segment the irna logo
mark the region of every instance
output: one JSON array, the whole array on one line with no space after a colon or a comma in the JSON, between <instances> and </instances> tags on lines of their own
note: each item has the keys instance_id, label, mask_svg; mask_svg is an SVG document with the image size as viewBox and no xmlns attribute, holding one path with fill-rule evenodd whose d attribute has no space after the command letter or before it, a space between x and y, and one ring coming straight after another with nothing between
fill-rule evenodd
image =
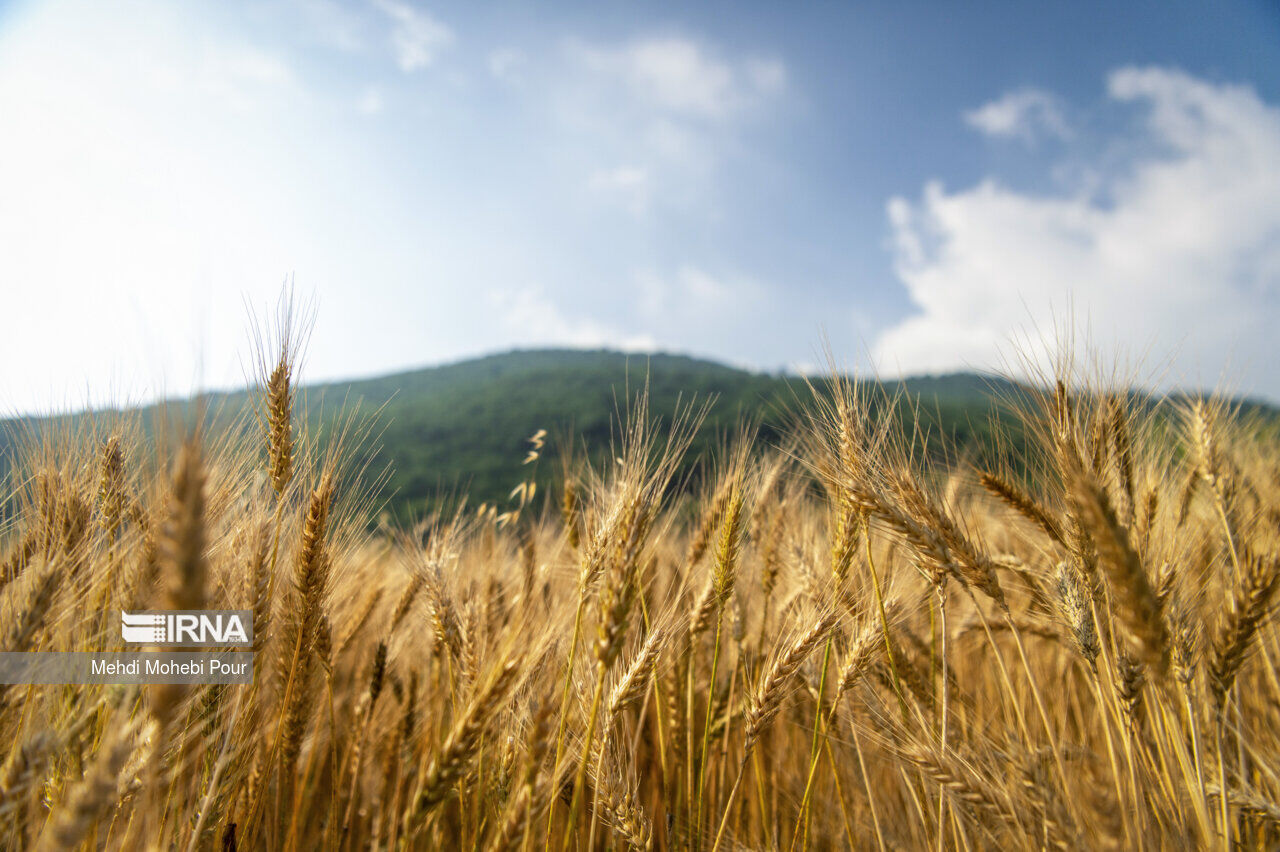
<instances>
[{"instance_id":1,"label":"irna logo","mask_svg":"<svg viewBox=\"0 0 1280 852\"><path fill-rule=\"evenodd\" d=\"M204 610L200 611L171 611L121 612L121 635L124 642L151 645L210 646L248 646L252 644L252 610Z\"/></svg>"}]
</instances>

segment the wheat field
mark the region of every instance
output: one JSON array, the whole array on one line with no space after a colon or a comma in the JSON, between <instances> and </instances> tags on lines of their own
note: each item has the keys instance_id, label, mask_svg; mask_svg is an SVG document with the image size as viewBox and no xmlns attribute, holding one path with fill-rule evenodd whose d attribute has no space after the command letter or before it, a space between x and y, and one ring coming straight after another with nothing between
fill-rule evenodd
<instances>
[{"instance_id":1,"label":"wheat field","mask_svg":"<svg viewBox=\"0 0 1280 852\"><path fill-rule=\"evenodd\" d=\"M702 408L664 424L650 419L642 393L630 402L605 463L567 463L553 493L519 482L508 506L461 506L404 526L371 522L378 479L360 460L368 429L357 416L323 442L297 418L296 346L266 346L252 413L219 427L144 427L136 414L109 415L25 436L13 463L0 530L0 603L4 651L118 649L117 609L252 609L256 674L252 686L9 686L0 691L0 847L7 849L456 849L503 850L1136 849L1275 848L1280 842L1280 650L1272 603L1280 576L1280 450L1268 432L1213 397L1150 407L1122 389L1063 366L1009 406L1030 439L996 469L936 462L893 410L907 404L842 380L824 386L782 446L766 445L745 428L689 482L678 471ZM530 440L530 461L545 451L541 434Z\"/></svg>"}]
</instances>

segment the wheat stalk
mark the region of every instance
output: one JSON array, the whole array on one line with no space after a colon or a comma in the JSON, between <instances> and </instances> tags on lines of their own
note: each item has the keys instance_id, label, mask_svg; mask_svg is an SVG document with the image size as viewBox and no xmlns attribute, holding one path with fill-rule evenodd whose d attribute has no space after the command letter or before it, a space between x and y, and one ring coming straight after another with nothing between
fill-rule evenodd
<instances>
[{"instance_id":1,"label":"wheat stalk","mask_svg":"<svg viewBox=\"0 0 1280 852\"><path fill-rule=\"evenodd\" d=\"M521 671L521 660L515 659L504 664L476 696L466 711L453 726L425 773L422 789L406 817L406 827L417 825L436 807L443 802L476 755L488 724L514 686Z\"/></svg>"}]
</instances>

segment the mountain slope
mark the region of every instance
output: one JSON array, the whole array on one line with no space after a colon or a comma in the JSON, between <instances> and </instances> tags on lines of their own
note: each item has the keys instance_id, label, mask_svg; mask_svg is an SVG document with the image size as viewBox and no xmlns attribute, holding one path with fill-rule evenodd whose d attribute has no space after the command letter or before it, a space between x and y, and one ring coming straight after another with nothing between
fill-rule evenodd
<instances>
[{"instance_id":1,"label":"mountain slope","mask_svg":"<svg viewBox=\"0 0 1280 852\"><path fill-rule=\"evenodd\" d=\"M549 485L559 474L558 454L568 439L580 456L584 446L597 458L608 450L619 420L647 381L651 413L669 425L679 404L715 402L691 450L688 468L710 456L744 420L757 424L765 442L774 443L811 401L814 393L802 378L753 373L713 362L675 355L631 355L605 350L530 350L512 352L374 378L310 385L303 393L309 421L325 434L339 411L355 408L372 417L371 470L390 470L384 496L397 514L420 514L439 498L468 494L472 502L503 501L516 484L533 473L542 487ZM919 418L908 432L928 437L920 444L937 451L939 433L948 436L951 451L977 461L992 451L992 422L1000 407L992 400L1017 394L1017 386L1004 380L967 373L921 377L886 385L890 393L901 389L917 404L902 416ZM0 473L17 432L69 418L0 421ZM530 436L542 428L548 432L548 447L535 471L522 466ZM240 392L214 395L210 407L228 416L243 411L250 398ZM1020 442L1018 427L1003 416L1005 440ZM144 427L151 422L151 410L142 412ZM1266 406L1252 405L1251 410L1269 412Z\"/></svg>"},{"instance_id":2,"label":"mountain slope","mask_svg":"<svg viewBox=\"0 0 1280 852\"><path fill-rule=\"evenodd\" d=\"M691 460L708 457L744 421L755 423L766 441L772 442L813 397L804 379L747 372L717 363L674 355L630 356L613 351L537 350L512 352L449 365L356 382L319 385L310 389L310 404L360 397L366 407L380 407L381 446L375 466L390 462L397 506L421 509L432 494L468 492L474 502L504 498L527 472L521 468L531 434L546 428L552 448L541 460L537 478L545 484L558 471L554 452L569 435L578 451L584 446L597 455L607 450L620 417L641 387L648 386L650 413L669 425L679 404L714 402L690 453ZM1009 384L967 373L914 380L904 385L909 393L922 395L924 419L932 431L940 427L966 444L986 431L992 408L986 390L1009 391Z\"/></svg>"},{"instance_id":3,"label":"mountain slope","mask_svg":"<svg viewBox=\"0 0 1280 852\"><path fill-rule=\"evenodd\" d=\"M694 454L710 449L719 434L731 429L743 418L765 419L772 425L795 407L789 384L777 378L753 374L713 363L672 355L631 356L605 351L541 350L509 353L367 381L317 386L310 391L310 404L325 398L327 407L344 394L362 398L366 407L381 408L378 463L389 462L393 468L390 483L400 505L421 508L426 498L441 491L470 493L473 502L503 498L527 471L521 469L531 435L543 428L551 448L540 463L540 481L557 472L554 456L568 438L579 451L584 445L597 453L607 450L620 416L634 401L636 392L648 384L650 412L670 424L678 403L716 399Z\"/></svg>"}]
</instances>

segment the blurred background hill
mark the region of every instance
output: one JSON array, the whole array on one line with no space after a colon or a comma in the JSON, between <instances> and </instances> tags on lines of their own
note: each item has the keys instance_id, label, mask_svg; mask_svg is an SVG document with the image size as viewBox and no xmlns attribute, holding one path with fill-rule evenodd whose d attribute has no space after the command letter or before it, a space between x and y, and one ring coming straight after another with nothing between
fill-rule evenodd
<instances>
[{"instance_id":1,"label":"blurred background hill","mask_svg":"<svg viewBox=\"0 0 1280 852\"><path fill-rule=\"evenodd\" d=\"M826 387L825 379L753 372L706 360L670 354L630 354L607 350L536 349L515 351L378 377L307 385L299 392L310 426L330 433L338 415L356 410L369 424L370 471L389 473L381 495L390 511L399 516L418 515L466 494L471 504L505 502L513 487L532 475L543 489L561 478L560 458L569 449L580 459L587 452L595 458L608 451L618 423L643 387L648 386L650 413L669 425L680 406L711 407L687 458L684 482L697 484L699 461L711 461L742 424L754 424L765 441L774 446ZM1019 393L1019 386L1004 379L970 373L956 373L881 383L864 382L873 399L883 394L905 394L911 405L901 408L920 451L935 453L947 436L950 456L937 459L945 464L992 461L1022 439L1005 403ZM9 450L25 430L49 427L84 413L53 417L27 417L0 421L0 465L8 466ZM226 418L242 412L249 399L244 392L211 394L209 409ZM535 468L523 466L533 434L546 429L546 446ZM994 442L996 420L1004 424L1003 446ZM1245 403L1245 409L1270 414L1273 410L1259 403ZM154 405L141 410L144 426L153 422Z\"/></svg>"}]
</instances>

